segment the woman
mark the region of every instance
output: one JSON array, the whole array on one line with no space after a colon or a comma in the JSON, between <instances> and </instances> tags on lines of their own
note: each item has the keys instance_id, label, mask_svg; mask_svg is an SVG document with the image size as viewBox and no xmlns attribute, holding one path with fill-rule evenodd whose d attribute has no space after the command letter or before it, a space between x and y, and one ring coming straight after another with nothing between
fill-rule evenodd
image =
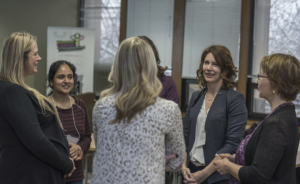
<instances>
[{"instance_id":1,"label":"woman","mask_svg":"<svg viewBox=\"0 0 300 184\"><path fill-rule=\"evenodd\" d=\"M49 87L53 90L48 98L56 107L64 130L69 143L70 149L70 157L75 160L75 165L76 169L72 175L72 176L65 179L67 184L82 184L84 178L82 158L88 151L90 147L91 139L91 132L88 115L87 109L85 104L82 100L77 98L73 96L69 96L70 91L72 90L77 79L76 68L71 62L60 60L53 63L50 67L48 75L48 79Z\"/></svg>"},{"instance_id":2,"label":"woman","mask_svg":"<svg viewBox=\"0 0 300 184\"><path fill-rule=\"evenodd\" d=\"M157 49L152 40L145 36L137 36L147 42L151 47L155 56L157 67L157 71L158 71L157 75L162 84L163 88L159 96L165 99L174 101L175 103L179 104L179 97L175 83L171 76L167 76L164 74L165 72L168 68L167 66L165 67L160 66L160 61L161 63Z\"/></svg>"},{"instance_id":3,"label":"woman","mask_svg":"<svg viewBox=\"0 0 300 184\"><path fill-rule=\"evenodd\" d=\"M137 36L147 42L150 45L155 56L157 67L157 71L158 71L157 75L161 83L163 88L159 96L162 98L169 100L171 100L178 104L179 104L179 97L176 86L175 82L171 76L167 76L164 74L165 72L168 68L167 66L165 67L160 66L160 60L158 52L156 47L151 39L145 36ZM169 182L167 181L170 175L169 172L166 172L166 181L165 183Z\"/></svg>"},{"instance_id":4,"label":"woman","mask_svg":"<svg viewBox=\"0 0 300 184\"><path fill-rule=\"evenodd\" d=\"M1 151L0 158L0 179L1 183L8 183L21 184L25 183L36 184L64 184L64 175L71 174L74 168L74 163L69 157L68 141L65 137L57 115L53 107L44 96L34 89L27 86L24 82L24 77L37 73L37 65L41 59L38 53L36 38L28 33L20 33L16 32L11 34L5 41L2 53L2 62L0 74L0 144Z\"/></svg>"},{"instance_id":5,"label":"woman","mask_svg":"<svg viewBox=\"0 0 300 184\"><path fill-rule=\"evenodd\" d=\"M162 86L157 76L157 69L154 55L150 45L141 39L136 37L124 40L119 47L108 80L112 82L112 87L106 90L101 93L100 100L96 102L93 112L93 124L96 147L96 151L93 162L92 184L113 183L125 184L132 183L146 183L151 184L164 183L165 172L164 162L165 158L165 154L177 154L178 157L169 161L167 167L173 169L180 169L184 158L184 144L181 115L180 111L176 103L158 97L161 91Z\"/></svg>"},{"instance_id":6,"label":"woman","mask_svg":"<svg viewBox=\"0 0 300 184\"><path fill-rule=\"evenodd\" d=\"M298 123L295 111L295 106L291 101L295 99L300 90L300 63L294 56L283 54L273 54L263 58L261 62L261 72L258 76L258 85L259 97L268 101L271 107L271 113L262 121L257 125L256 129L241 142L234 157L229 154L223 154L219 155L224 159L214 162L218 172L225 174L229 173L233 176L230 180L230 183L262 184L264 183L281 184L283 183L296 184L296 177L295 168L296 158L299 140Z\"/></svg>"},{"instance_id":7,"label":"woman","mask_svg":"<svg viewBox=\"0 0 300 184\"><path fill-rule=\"evenodd\" d=\"M230 52L226 47L219 45L212 45L204 50L201 57L200 67L197 71L197 77L201 91L194 92L189 103L183 122L184 128L184 134L186 146L186 156L182 171L185 183L212 183L223 184L228 183L229 175L222 176L218 173L213 165L213 161L218 160L216 154L225 153L235 153L237 147L240 142L245 131L245 127L247 120L247 111L243 95L233 89L236 85L235 81L237 74L237 70L233 63Z\"/></svg>"}]
</instances>

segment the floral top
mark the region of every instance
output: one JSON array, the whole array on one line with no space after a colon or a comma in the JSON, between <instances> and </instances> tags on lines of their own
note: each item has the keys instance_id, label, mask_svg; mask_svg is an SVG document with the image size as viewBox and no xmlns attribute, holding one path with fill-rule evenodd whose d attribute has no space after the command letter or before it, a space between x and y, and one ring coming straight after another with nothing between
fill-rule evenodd
<instances>
[{"instance_id":1,"label":"floral top","mask_svg":"<svg viewBox=\"0 0 300 184\"><path fill-rule=\"evenodd\" d=\"M247 145L247 144L251 138L253 134L262 123L273 113L282 107L286 105L293 105L292 101L287 103L284 103L275 108L272 112L265 117L257 126L252 133L248 135L243 139L238 147L234 161L234 163L243 166L245 166L245 148ZM231 177L229 181L230 184L240 184L241 182L232 176Z\"/></svg>"},{"instance_id":2,"label":"floral top","mask_svg":"<svg viewBox=\"0 0 300 184\"><path fill-rule=\"evenodd\" d=\"M96 147L96 151L93 162L93 173L91 183L96 184L114 183L123 184L135 183L144 184L157 184L165 182L165 154L177 154L178 157L169 161L169 166L174 169L183 163L185 155L185 147L183 135L183 131L181 113L176 103L158 97L155 103L149 106L143 111L139 113L132 119L130 123L125 120L120 121L119 123L110 124L108 123L116 117L116 110L115 103L117 94L103 98L96 102L93 112L93 124Z\"/></svg>"}]
</instances>

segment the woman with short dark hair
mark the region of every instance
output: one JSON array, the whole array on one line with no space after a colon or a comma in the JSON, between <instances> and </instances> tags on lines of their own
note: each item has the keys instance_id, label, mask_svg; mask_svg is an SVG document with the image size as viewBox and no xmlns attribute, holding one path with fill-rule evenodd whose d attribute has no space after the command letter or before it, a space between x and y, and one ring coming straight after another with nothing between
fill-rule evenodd
<instances>
[{"instance_id":1,"label":"woman with short dark hair","mask_svg":"<svg viewBox=\"0 0 300 184\"><path fill-rule=\"evenodd\" d=\"M243 183L248 184L262 184L266 183L279 184L285 183L296 184L296 178L295 167L299 138L298 122L295 111L295 106L291 101L295 99L300 90L300 64L297 58L293 56L284 54L273 54L262 58L261 65L261 70L257 80L258 84L259 97L268 101L271 107L271 113L267 115L265 119L259 123L252 133L246 136L237 149L236 155L224 154L220 154L221 159L214 163L217 170L220 174L231 174L230 183L235 184Z\"/></svg>"}]
</instances>

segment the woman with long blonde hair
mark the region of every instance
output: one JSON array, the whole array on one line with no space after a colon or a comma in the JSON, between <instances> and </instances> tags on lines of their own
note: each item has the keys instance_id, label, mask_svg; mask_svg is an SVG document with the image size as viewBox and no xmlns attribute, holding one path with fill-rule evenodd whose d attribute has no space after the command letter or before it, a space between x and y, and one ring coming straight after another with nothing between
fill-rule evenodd
<instances>
[{"instance_id":1,"label":"woman with long blonde hair","mask_svg":"<svg viewBox=\"0 0 300 184\"><path fill-rule=\"evenodd\" d=\"M12 183L16 184L20 183L41 184L64 184L64 176L70 176L74 169L74 163L69 157L69 147L58 119L55 108L49 103L45 96L41 95L38 91L26 85L23 79L27 76L37 73L37 66L41 58L38 53L37 38L27 33L21 33L17 32L11 34L5 41L2 53L2 60L0 74L0 146L1 150L0 159L0 179L1 183Z\"/></svg>"},{"instance_id":2,"label":"woman with long blonde hair","mask_svg":"<svg viewBox=\"0 0 300 184\"><path fill-rule=\"evenodd\" d=\"M157 69L154 55L151 46L141 38L133 37L123 41L118 48L109 78L112 87L102 92L99 100L96 104L93 111L93 125L96 144L96 152L93 163L93 168L92 183L152 183L164 183L165 167L164 163L165 159L165 154L178 154L177 158L171 160L166 167L173 169L180 169L184 158L184 144L181 114L179 109L176 103L158 97L161 91L162 86L157 76Z\"/></svg>"}]
</instances>

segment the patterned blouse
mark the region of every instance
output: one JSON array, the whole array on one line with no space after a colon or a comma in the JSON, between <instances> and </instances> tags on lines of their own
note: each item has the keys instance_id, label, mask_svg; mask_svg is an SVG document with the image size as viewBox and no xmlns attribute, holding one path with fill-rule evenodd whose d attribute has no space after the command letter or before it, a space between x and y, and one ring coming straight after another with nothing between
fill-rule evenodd
<instances>
[{"instance_id":1,"label":"patterned blouse","mask_svg":"<svg viewBox=\"0 0 300 184\"><path fill-rule=\"evenodd\" d=\"M245 166L245 148L246 146L253 134L256 130L269 116L280 108L286 105L293 105L292 101L287 103L284 103L275 108L272 112L265 117L256 127L252 133L248 135L243 139L238 147L234 161L234 163L243 166ZM241 182L232 176L231 177L229 181L230 184L240 184Z\"/></svg>"},{"instance_id":2,"label":"patterned blouse","mask_svg":"<svg viewBox=\"0 0 300 184\"><path fill-rule=\"evenodd\" d=\"M106 183L119 184L139 183L140 184L157 184L165 182L165 154L177 154L178 157L169 161L169 166L174 169L183 164L185 153L185 147L183 135L183 131L181 114L177 104L171 101L165 100L158 97L156 101L153 105L149 106L142 112L136 115L129 123L124 120L118 123L112 124L108 123L115 118L116 114L115 102L117 94L106 98L103 98L96 102L93 112L93 124L96 147L96 151L93 162L93 173L91 181L92 184L102 184Z\"/></svg>"}]
</instances>

